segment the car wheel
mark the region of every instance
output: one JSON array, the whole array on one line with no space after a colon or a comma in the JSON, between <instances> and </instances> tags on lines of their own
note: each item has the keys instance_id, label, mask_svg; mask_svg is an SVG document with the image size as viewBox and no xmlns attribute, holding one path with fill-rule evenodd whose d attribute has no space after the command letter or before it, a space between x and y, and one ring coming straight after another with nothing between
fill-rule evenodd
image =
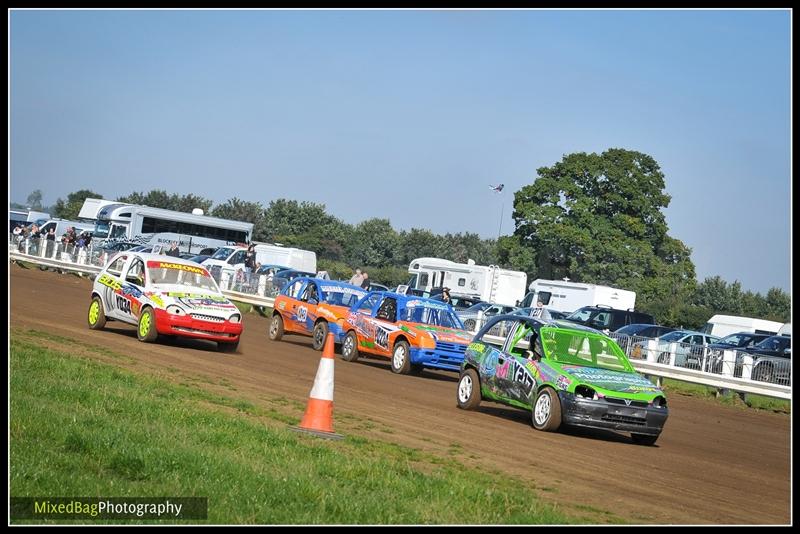
<instances>
[{"instance_id":1,"label":"car wheel","mask_svg":"<svg viewBox=\"0 0 800 534\"><path fill-rule=\"evenodd\" d=\"M272 318L270 325L269 332L269 338L274 341L278 341L282 338L284 331L284 327L282 318L279 314L275 314Z\"/></svg>"},{"instance_id":2,"label":"car wheel","mask_svg":"<svg viewBox=\"0 0 800 534\"><path fill-rule=\"evenodd\" d=\"M532 411L532 421L535 429L545 431L552 432L557 430L561 423L561 408L557 393L551 387L544 387L538 394L534 403Z\"/></svg>"},{"instance_id":3,"label":"car wheel","mask_svg":"<svg viewBox=\"0 0 800 534\"><path fill-rule=\"evenodd\" d=\"M391 366L392 372L399 374L409 374L411 367L409 345L406 341L402 340L394 344L392 353Z\"/></svg>"},{"instance_id":4,"label":"car wheel","mask_svg":"<svg viewBox=\"0 0 800 534\"><path fill-rule=\"evenodd\" d=\"M88 311L88 323L90 328L95 330L104 328L106 321L102 300L97 296L93 297L93 298Z\"/></svg>"},{"instance_id":5,"label":"car wheel","mask_svg":"<svg viewBox=\"0 0 800 534\"><path fill-rule=\"evenodd\" d=\"M139 318L137 332L137 336L140 341L151 343L157 339L158 335L155 323L155 315L152 308L146 307L142 312Z\"/></svg>"},{"instance_id":6,"label":"car wheel","mask_svg":"<svg viewBox=\"0 0 800 534\"><path fill-rule=\"evenodd\" d=\"M478 373L474 369L470 368L461 373L457 389L457 406L462 409L469 410L473 410L477 408L481 401L480 386Z\"/></svg>"},{"instance_id":7,"label":"car wheel","mask_svg":"<svg viewBox=\"0 0 800 534\"><path fill-rule=\"evenodd\" d=\"M657 435L646 435L642 434L632 433L631 436L633 442L637 444L642 445L650 446L654 445L657 440L659 436Z\"/></svg>"},{"instance_id":8,"label":"car wheel","mask_svg":"<svg viewBox=\"0 0 800 534\"><path fill-rule=\"evenodd\" d=\"M237 351L239 343L239 338L234 342L217 342L218 350L222 352L233 353Z\"/></svg>"},{"instance_id":9,"label":"car wheel","mask_svg":"<svg viewBox=\"0 0 800 534\"><path fill-rule=\"evenodd\" d=\"M355 362L359 357L357 336L354 331L350 331L345 337L342 343L341 352L342 359L349 362Z\"/></svg>"},{"instance_id":10,"label":"car wheel","mask_svg":"<svg viewBox=\"0 0 800 534\"><path fill-rule=\"evenodd\" d=\"M466 319L468 320L464 321L464 326L466 330L471 331L474 329L476 322L474 319Z\"/></svg>"},{"instance_id":11,"label":"car wheel","mask_svg":"<svg viewBox=\"0 0 800 534\"><path fill-rule=\"evenodd\" d=\"M328 322L323 320L317 323L314 327L312 334L312 345L313 349L319 351L323 350L326 340L328 332Z\"/></svg>"}]
</instances>

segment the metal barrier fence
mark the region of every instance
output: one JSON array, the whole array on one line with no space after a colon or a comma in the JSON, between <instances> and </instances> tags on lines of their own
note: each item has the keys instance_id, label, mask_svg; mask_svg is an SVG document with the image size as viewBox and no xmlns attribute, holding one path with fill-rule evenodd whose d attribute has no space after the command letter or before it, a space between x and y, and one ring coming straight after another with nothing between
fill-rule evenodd
<instances>
[{"instance_id":1,"label":"metal barrier fence","mask_svg":"<svg viewBox=\"0 0 800 534\"><path fill-rule=\"evenodd\" d=\"M612 333L608 336L615 340L637 370L645 374L663 378L672 378L722 389L786 399L791 399L791 359L779 358L752 355L744 352L732 350L712 350L707 347L680 343L660 342L656 339ZM469 331L475 334L493 317L485 317L480 313L463 321ZM503 333L490 331L491 340L502 342Z\"/></svg>"}]
</instances>

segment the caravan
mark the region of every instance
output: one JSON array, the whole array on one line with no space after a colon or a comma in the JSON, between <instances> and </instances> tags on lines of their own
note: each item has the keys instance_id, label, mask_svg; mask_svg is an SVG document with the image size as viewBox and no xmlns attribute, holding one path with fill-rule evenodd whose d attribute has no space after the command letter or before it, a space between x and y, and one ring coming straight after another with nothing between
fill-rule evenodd
<instances>
[{"instance_id":1,"label":"caravan","mask_svg":"<svg viewBox=\"0 0 800 534\"><path fill-rule=\"evenodd\" d=\"M528 276L523 272L502 269L496 266L479 266L471 259L465 264L461 264L448 260L437 258L417 258L410 263L408 271L412 276L409 282L408 286L419 291L428 292L435 288L448 287L452 293L461 294L467 296L475 296L487 302L508 305L513 305L523 296Z\"/></svg>"},{"instance_id":2,"label":"caravan","mask_svg":"<svg viewBox=\"0 0 800 534\"><path fill-rule=\"evenodd\" d=\"M635 306L636 292L600 285L538 279L531 282L528 293L519 306L524 307L532 307L538 299L549 309L569 313L585 306L595 306L602 305L621 310L633 310Z\"/></svg>"},{"instance_id":3,"label":"caravan","mask_svg":"<svg viewBox=\"0 0 800 534\"><path fill-rule=\"evenodd\" d=\"M735 333L743 332L765 334L773 335L778 334L785 325L779 322L738 316L722 315L717 314L712 317L701 330L702 332L722 337ZM790 322L789 324L788 331L791 332Z\"/></svg>"}]
</instances>

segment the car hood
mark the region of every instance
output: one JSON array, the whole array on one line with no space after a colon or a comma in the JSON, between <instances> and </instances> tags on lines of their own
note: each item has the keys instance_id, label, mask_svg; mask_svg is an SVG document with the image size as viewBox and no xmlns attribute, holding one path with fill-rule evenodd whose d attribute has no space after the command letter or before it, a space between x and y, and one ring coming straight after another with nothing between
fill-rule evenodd
<instances>
[{"instance_id":1,"label":"car hood","mask_svg":"<svg viewBox=\"0 0 800 534\"><path fill-rule=\"evenodd\" d=\"M640 374L568 364L561 364L550 361L550 365L558 370L564 375L578 383L585 384L593 387L600 393L611 392L633 394L641 393L654 395L662 394L662 390Z\"/></svg>"},{"instance_id":2,"label":"car hood","mask_svg":"<svg viewBox=\"0 0 800 534\"><path fill-rule=\"evenodd\" d=\"M163 291L144 294L150 299L163 308L173 304L179 305L189 312L216 314L223 316L227 316L233 311L237 310L236 306L224 296L201 292Z\"/></svg>"}]
</instances>

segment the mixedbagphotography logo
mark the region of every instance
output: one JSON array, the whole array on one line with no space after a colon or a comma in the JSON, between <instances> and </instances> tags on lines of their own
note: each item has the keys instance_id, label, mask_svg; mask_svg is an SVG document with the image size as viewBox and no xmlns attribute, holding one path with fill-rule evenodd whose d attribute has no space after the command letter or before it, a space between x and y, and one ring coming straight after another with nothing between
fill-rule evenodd
<instances>
[{"instance_id":1,"label":"mixedbagphotography logo","mask_svg":"<svg viewBox=\"0 0 800 534\"><path fill-rule=\"evenodd\" d=\"M11 497L10 512L11 519L81 519L86 520L107 519L207 519L207 497L201 497L25 497Z\"/></svg>"}]
</instances>

